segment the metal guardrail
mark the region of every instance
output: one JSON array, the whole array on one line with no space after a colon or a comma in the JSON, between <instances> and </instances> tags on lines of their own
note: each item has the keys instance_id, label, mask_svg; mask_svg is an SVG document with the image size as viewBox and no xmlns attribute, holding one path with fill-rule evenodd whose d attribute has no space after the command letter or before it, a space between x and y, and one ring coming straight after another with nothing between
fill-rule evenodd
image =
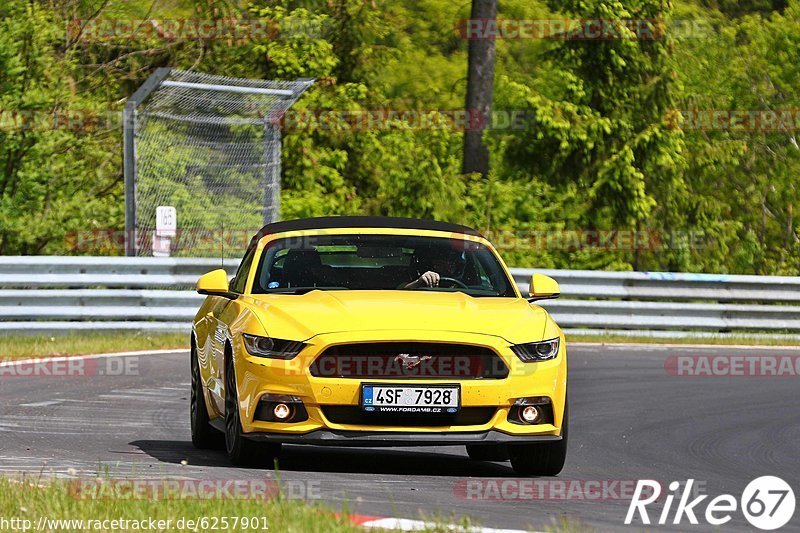
<instances>
[{"instance_id":1,"label":"metal guardrail","mask_svg":"<svg viewBox=\"0 0 800 533\"><path fill-rule=\"evenodd\" d=\"M561 299L541 302L561 325L569 331L664 336L705 336L723 333L800 333L800 277L772 277L649 272L602 272L592 271L511 269L515 280L523 293L527 293L530 276L536 271L553 277L561 284ZM203 298L191 290L201 274L222 266L219 259L90 257L6 257L0 257L0 332L53 332L77 330L165 330L188 331L190 322ZM225 260L224 267L232 276L238 265L238 260Z\"/></svg>"}]
</instances>

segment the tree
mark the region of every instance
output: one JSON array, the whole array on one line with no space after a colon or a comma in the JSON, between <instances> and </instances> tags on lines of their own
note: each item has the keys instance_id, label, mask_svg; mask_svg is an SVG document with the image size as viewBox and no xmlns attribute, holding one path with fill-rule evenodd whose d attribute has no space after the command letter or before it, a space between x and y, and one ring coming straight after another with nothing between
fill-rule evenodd
<instances>
[{"instance_id":1,"label":"tree","mask_svg":"<svg viewBox=\"0 0 800 533\"><path fill-rule=\"evenodd\" d=\"M483 126L491 120L494 85L495 53L495 44L493 38L471 38L469 42L468 71L466 98L466 109L468 113L477 113L482 119L479 127L467 127L464 136L463 174L480 173L484 178L488 176L490 155L483 138ZM480 21L483 25L488 21L496 21L498 8L497 0L472 0L471 21Z\"/></svg>"},{"instance_id":2,"label":"tree","mask_svg":"<svg viewBox=\"0 0 800 533\"><path fill-rule=\"evenodd\" d=\"M668 62L670 39L656 38L661 32L657 20L669 25L669 9L657 0L620 1L616 0L554 0L548 4L569 19L602 19L619 33L620 38L589 40L567 34L555 42L542 58L561 81L546 94L521 83L511 83L512 107L530 110L533 130L522 133L509 141L508 155L516 168L542 176L554 186L573 190L575 206L583 211L580 229L665 230L679 226L686 193L684 179L685 168L683 134L668 119L674 105L674 74ZM649 21L649 33L635 33L626 20ZM632 261L640 266L641 257L637 252Z\"/></svg>"},{"instance_id":3,"label":"tree","mask_svg":"<svg viewBox=\"0 0 800 533\"><path fill-rule=\"evenodd\" d=\"M106 127L105 110L99 101L75 90L75 60L60 48L64 41L64 22L37 2L10 0L0 4L0 107L3 123L0 129L0 254L36 254L62 252L67 248L65 241L70 234L108 228L109 220L122 219L114 193L121 191L119 143Z\"/></svg>"}]
</instances>

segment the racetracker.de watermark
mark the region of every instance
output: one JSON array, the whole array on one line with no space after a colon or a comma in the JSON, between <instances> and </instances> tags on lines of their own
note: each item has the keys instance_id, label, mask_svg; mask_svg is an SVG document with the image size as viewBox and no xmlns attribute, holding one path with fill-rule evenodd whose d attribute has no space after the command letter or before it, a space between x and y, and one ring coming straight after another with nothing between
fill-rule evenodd
<instances>
[{"instance_id":1,"label":"racetracker.de watermark","mask_svg":"<svg viewBox=\"0 0 800 533\"><path fill-rule=\"evenodd\" d=\"M187 228L179 228L171 241L171 251L175 254L179 254L183 250L190 250L193 255L199 256L205 254L215 256L220 253L221 249L240 251L246 247L257 230L234 230ZM123 251L125 246L126 237L136 241L139 249L151 249L155 230L137 230L128 232L116 229L94 229L90 230L68 232L65 236L65 247L72 252L86 252L98 250L110 250Z\"/></svg>"},{"instance_id":2,"label":"racetracker.de watermark","mask_svg":"<svg viewBox=\"0 0 800 533\"><path fill-rule=\"evenodd\" d=\"M629 500L635 495L638 480L622 480L614 479L592 480L526 479L489 478L491 479L463 479L456 482L453 487L453 493L458 499L489 501L515 501L538 500L580 501Z\"/></svg>"},{"instance_id":3,"label":"racetracker.de watermark","mask_svg":"<svg viewBox=\"0 0 800 533\"><path fill-rule=\"evenodd\" d=\"M316 38L321 37L326 29L321 21L287 18L279 22L271 19L259 18L161 18L139 19L109 18L95 18L93 19L71 19L66 26L66 34L69 41L100 42L143 40L153 40L170 42L183 41L225 41L235 43L242 43L274 40L283 37L300 37Z\"/></svg>"},{"instance_id":4,"label":"racetracker.de watermark","mask_svg":"<svg viewBox=\"0 0 800 533\"><path fill-rule=\"evenodd\" d=\"M272 112L262 119L273 127L286 133L314 131L349 132L374 131L480 131L484 130L523 131L532 129L535 125L535 116L530 110L495 110L485 115L478 111L460 109L446 110L381 108L356 110L322 109L304 109ZM91 133L122 128L124 117L122 111L73 108L56 108L52 109L0 109L0 130L30 132L65 131L80 133Z\"/></svg>"},{"instance_id":5,"label":"racetracker.de watermark","mask_svg":"<svg viewBox=\"0 0 800 533\"><path fill-rule=\"evenodd\" d=\"M123 115L120 111L71 108L57 108L55 109L0 109L0 131L38 132L57 131L66 131L76 133L91 133L121 128L123 124Z\"/></svg>"},{"instance_id":6,"label":"racetracker.de watermark","mask_svg":"<svg viewBox=\"0 0 800 533\"><path fill-rule=\"evenodd\" d=\"M495 109L486 114L474 109L415 109L379 108L354 110L328 109L292 109L272 112L261 118L269 125L285 133L295 133L315 131L326 132L442 131L466 132L471 131L536 131L540 126L535 110L528 109ZM675 109L665 115L666 127L688 131L775 132L794 132L800 130L800 109L757 110ZM89 134L123 128L124 118L122 111L73 108L49 109L0 109L0 131L15 132L35 132L64 131Z\"/></svg>"},{"instance_id":7,"label":"racetracker.de watermark","mask_svg":"<svg viewBox=\"0 0 800 533\"><path fill-rule=\"evenodd\" d=\"M777 132L793 132L800 131L800 108L796 109L756 110L691 109L685 110L677 110L677 122L674 127L687 131L715 131L772 133Z\"/></svg>"},{"instance_id":8,"label":"racetracker.de watermark","mask_svg":"<svg viewBox=\"0 0 800 533\"><path fill-rule=\"evenodd\" d=\"M792 355L777 355L761 354L739 355L726 355L671 355L665 359L664 366L666 373L671 376L680 377L800 377L800 356Z\"/></svg>"},{"instance_id":9,"label":"racetracker.de watermark","mask_svg":"<svg viewBox=\"0 0 800 533\"><path fill-rule=\"evenodd\" d=\"M540 126L535 111L528 109L495 109L486 114L474 109L415 109L382 108L353 110L325 109L294 109L273 112L262 118L266 123L285 133L316 131L344 132L393 131L534 131ZM668 127L685 131L774 132L800 132L800 107L771 110L673 109L664 117ZM124 117L122 111L73 108L35 109L0 109L0 131L15 132L33 132L64 131L87 134L123 128Z\"/></svg>"},{"instance_id":10,"label":"racetracker.de watermark","mask_svg":"<svg viewBox=\"0 0 800 533\"><path fill-rule=\"evenodd\" d=\"M455 25L455 33L464 40L545 40L580 41L640 40L651 41L663 39L668 35L677 38L706 38L714 34L713 26L706 21L695 19L686 19L674 20L668 23L659 19L548 18L534 19L459 19Z\"/></svg>"},{"instance_id":11,"label":"racetracker.de watermark","mask_svg":"<svg viewBox=\"0 0 800 533\"><path fill-rule=\"evenodd\" d=\"M479 110L467 110L461 109L449 110L403 109L385 108L380 109L345 110L331 109L293 109L272 112L269 116L269 122L278 129L284 132L315 131L356 131L429 130L458 131L477 131L490 128L492 123L507 125L504 112L497 112L487 119Z\"/></svg>"},{"instance_id":12,"label":"racetracker.de watermark","mask_svg":"<svg viewBox=\"0 0 800 533\"><path fill-rule=\"evenodd\" d=\"M498 358L485 359L478 355L441 354L434 357L424 354L412 356L408 354L390 355L378 353L359 355L323 355L314 360L308 367L308 371L315 377L344 377L381 378L401 377L408 378L473 379L488 376L505 376L509 371L504 362ZM274 373L288 376L305 376L307 371L307 363L294 359L285 362L281 367L273 368ZM525 373L522 368L515 371L521 375Z\"/></svg>"},{"instance_id":13,"label":"racetracker.de watermark","mask_svg":"<svg viewBox=\"0 0 800 533\"><path fill-rule=\"evenodd\" d=\"M166 500L268 500L279 498L310 500L321 499L321 483L315 480L305 481L298 480L286 481L279 481L272 479L248 479L244 480L226 479L197 480L193 479L110 479L92 478L71 480L68 485L68 492L71 497L80 500L147 500L151 501Z\"/></svg>"},{"instance_id":14,"label":"racetracker.de watermark","mask_svg":"<svg viewBox=\"0 0 800 533\"><path fill-rule=\"evenodd\" d=\"M139 356L130 356L128 357L103 357L93 358L71 357L60 357L24 359L0 358L0 377L33 378L52 377L56 378L106 376L139 376Z\"/></svg>"},{"instance_id":15,"label":"racetracker.de watermark","mask_svg":"<svg viewBox=\"0 0 800 533\"><path fill-rule=\"evenodd\" d=\"M502 251L516 250L561 251L591 250L612 252L653 251L672 249L689 249L696 250L708 248L710 244L704 232L698 230L669 232L653 229L632 230L624 229L604 229L596 230L574 229L565 229L561 230L489 230L486 234L487 239L492 242L495 248Z\"/></svg>"},{"instance_id":16,"label":"racetracker.de watermark","mask_svg":"<svg viewBox=\"0 0 800 533\"><path fill-rule=\"evenodd\" d=\"M666 231L655 229L632 230L626 229L567 229L517 230L489 229L484 234L498 251L590 251L623 252L671 250L699 250L712 248L715 244L703 230L682 230ZM246 247L258 230L232 230L189 228L179 228L171 241L171 252L178 255L185 250L195 255L207 254L216 255L223 248L227 250L239 250ZM123 229L92 229L70 232L64 237L67 250L84 253L99 250L124 250L126 235L138 242L140 249L149 249L153 242L154 230L140 230L126 233ZM285 244L287 248L309 248L319 244L319 236L295 237ZM452 240L454 249L462 249L466 241L455 236Z\"/></svg>"}]
</instances>

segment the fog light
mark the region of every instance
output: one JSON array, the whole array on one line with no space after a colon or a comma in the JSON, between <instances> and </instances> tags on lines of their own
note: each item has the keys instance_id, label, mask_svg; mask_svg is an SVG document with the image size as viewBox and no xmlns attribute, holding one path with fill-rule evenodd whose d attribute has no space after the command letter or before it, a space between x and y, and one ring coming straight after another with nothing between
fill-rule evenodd
<instances>
[{"instance_id":1,"label":"fog light","mask_svg":"<svg viewBox=\"0 0 800 533\"><path fill-rule=\"evenodd\" d=\"M291 414L291 410L289 406L283 403L279 403L274 407L273 412L274 415L277 420L284 420L288 418Z\"/></svg>"},{"instance_id":2,"label":"fog light","mask_svg":"<svg viewBox=\"0 0 800 533\"><path fill-rule=\"evenodd\" d=\"M533 406L525 406L521 411L520 415L523 421L530 423L534 423L540 416L540 412L537 407Z\"/></svg>"}]
</instances>

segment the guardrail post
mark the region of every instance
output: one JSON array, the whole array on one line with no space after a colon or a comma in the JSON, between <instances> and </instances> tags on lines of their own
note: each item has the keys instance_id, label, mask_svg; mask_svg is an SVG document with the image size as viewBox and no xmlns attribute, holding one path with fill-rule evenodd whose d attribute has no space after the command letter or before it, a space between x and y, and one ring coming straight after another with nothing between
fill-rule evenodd
<instances>
[{"instance_id":1,"label":"guardrail post","mask_svg":"<svg viewBox=\"0 0 800 533\"><path fill-rule=\"evenodd\" d=\"M136 166L136 107L153 92L170 73L171 68L163 67L156 70L131 96L126 103L123 112L123 161L125 204L125 256L135 256L137 251L136 220L136 181L137 177Z\"/></svg>"}]
</instances>

